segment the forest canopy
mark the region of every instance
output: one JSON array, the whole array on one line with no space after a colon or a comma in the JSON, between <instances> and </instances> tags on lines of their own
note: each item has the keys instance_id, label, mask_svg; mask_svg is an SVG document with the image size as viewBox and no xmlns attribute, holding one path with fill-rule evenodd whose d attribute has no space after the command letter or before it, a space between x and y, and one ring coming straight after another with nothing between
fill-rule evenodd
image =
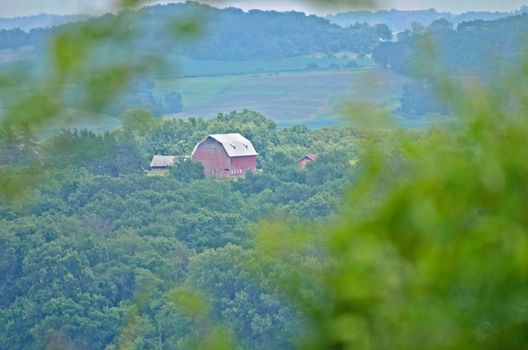
<instances>
[{"instance_id":1,"label":"forest canopy","mask_svg":"<svg viewBox=\"0 0 528 350\"><path fill-rule=\"evenodd\" d=\"M141 327L133 340L140 348L162 343L165 348L178 348L193 331L191 320L163 294L180 283L210 293L213 317L231 327L242 344L250 348L291 347L302 325L298 310L281 295L270 278L249 278L247 263L257 255L251 247L255 239L255 227L264 217L284 217L293 223L308 220L317 227L330 217L335 216L341 204L341 195L354 173L354 160L361 156L360 145L370 137L370 133L344 128L313 130L300 126L284 129L277 128L274 122L254 112L223 114L212 120L159 120L144 110L130 110L123 118L123 127L110 134L98 135L86 130L65 130L57 136L38 142L34 136L25 134L11 140L1 164L22 169L36 161L47 169L29 195L32 201L14 207L5 202L1 207L0 237L2 250L0 265L2 269L0 323L5 325L0 332L0 342L11 348L40 348L58 341L79 348L102 348L119 345L129 309L135 305L135 296L141 288L152 288L150 296L139 315ZM238 181L204 178L177 165L168 177L148 176L144 173L152 154L189 155L196 143L206 135L236 130L251 139L259 152L259 172ZM319 161L301 170L297 161L306 154L314 152L320 155Z\"/></svg>"}]
</instances>

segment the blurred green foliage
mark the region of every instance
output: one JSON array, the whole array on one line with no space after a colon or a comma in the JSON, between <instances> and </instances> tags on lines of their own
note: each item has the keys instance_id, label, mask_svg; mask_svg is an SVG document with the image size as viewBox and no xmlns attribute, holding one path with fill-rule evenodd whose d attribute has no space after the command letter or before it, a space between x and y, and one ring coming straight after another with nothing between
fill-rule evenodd
<instances>
[{"instance_id":1,"label":"blurred green foliage","mask_svg":"<svg viewBox=\"0 0 528 350\"><path fill-rule=\"evenodd\" d=\"M315 285L315 290L324 290L326 303L311 302L305 309L313 327L302 348L383 349L521 349L528 345L527 263L528 249L526 208L528 173L526 139L528 132L526 87L527 61L511 74L495 82L491 88L476 84L470 87L461 87L444 79L437 87L455 112L458 120L449 128L440 128L427 132L418 140L412 135L399 134L396 145L398 154L383 151L376 140L361 160L359 174L349 191L341 218L326 230L324 243L327 253L325 268L301 272L313 280L313 274L324 283ZM306 290L296 283L288 288L294 300L302 300ZM307 240L295 239L281 250L293 251ZM271 238L265 238L259 249L263 251Z\"/></svg>"}]
</instances>

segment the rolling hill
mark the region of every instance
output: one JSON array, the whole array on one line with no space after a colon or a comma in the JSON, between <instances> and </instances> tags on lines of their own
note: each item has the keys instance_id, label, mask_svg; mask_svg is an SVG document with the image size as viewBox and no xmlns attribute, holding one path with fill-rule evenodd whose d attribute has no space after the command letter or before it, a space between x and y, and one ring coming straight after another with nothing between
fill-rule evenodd
<instances>
[{"instance_id":1,"label":"rolling hill","mask_svg":"<svg viewBox=\"0 0 528 350\"><path fill-rule=\"evenodd\" d=\"M6 30L19 29L25 32L28 32L33 29L54 27L70 23L83 21L89 19L90 17L86 15L68 15L62 16L50 14L38 14L40 15L6 18L0 18L0 30Z\"/></svg>"},{"instance_id":2,"label":"rolling hill","mask_svg":"<svg viewBox=\"0 0 528 350\"><path fill-rule=\"evenodd\" d=\"M511 12L468 12L460 14L454 14L446 12L439 12L434 9L410 11L404 11L395 9L378 11L356 11L344 12L332 15L326 17L329 21L343 27L346 27L360 23L365 23L369 25L385 24L395 32L401 32L412 28L413 23L417 23L423 26L428 26L436 20L445 19L456 25L464 22L478 20L484 20L488 21L528 12L528 7L522 7L519 11Z\"/></svg>"}]
</instances>

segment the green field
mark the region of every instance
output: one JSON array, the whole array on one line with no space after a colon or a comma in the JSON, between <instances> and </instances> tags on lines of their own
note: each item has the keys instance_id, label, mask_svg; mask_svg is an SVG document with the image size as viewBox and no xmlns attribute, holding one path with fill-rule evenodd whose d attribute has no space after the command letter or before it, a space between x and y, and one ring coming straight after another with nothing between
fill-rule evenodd
<instances>
[{"instance_id":1,"label":"green field","mask_svg":"<svg viewBox=\"0 0 528 350\"><path fill-rule=\"evenodd\" d=\"M68 109L64 113L63 115L57 118L47 121L42 125L37 125L37 134L41 137L48 137L53 136L59 133L61 129L88 129L97 133L102 133L110 131L120 126L120 120L105 114L92 112Z\"/></svg>"},{"instance_id":2,"label":"green field","mask_svg":"<svg viewBox=\"0 0 528 350\"><path fill-rule=\"evenodd\" d=\"M326 69L338 66L344 67L353 62L361 66L370 66L374 65L373 61L368 57L359 57L355 52L337 52L333 54L314 53L310 55L296 56L278 59L262 60L242 60L235 61L195 59L191 58L178 56L168 58L172 65L173 72L179 76L189 77L210 76L217 76L237 74L249 74L272 73L292 71L303 71L309 64L314 64L322 69Z\"/></svg>"},{"instance_id":3,"label":"green field","mask_svg":"<svg viewBox=\"0 0 528 350\"><path fill-rule=\"evenodd\" d=\"M88 129L98 133L102 133L110 131L120 126L120 119L112 117L105 114L75 110L66 110L63 116L48 123L39 129L39 134L42 136L52 136L58 133L62 129L76 128L79 129Z\"/></svg>"},{"instance_id":4,"label":"green field","mask_svg":"<svg viewBox=\"0 0 528 350\"><path fill-rule=\"evenodd\" d=\"M343 108L348 103L373 104L389 110L395 109L398 105L398 99L403 86L408 83L408 79L392 72L375 67L366 67L362 68L255 74L217 76L173 79L160 79L156 81L157 88L161 94L176 90L182 94L184 108L182 112L171 116L178 117L200 116L205 118L214 117L217 113L246 109L255 110L273 119L281 126L302 123L315 127L333 124L340 121Z\"/></svg>"},{"instance_id":5,"label":"green field","mask_svg":"<svg viewBox=\"0 0 528 350\"><path fill-rule=\"evenodd\" d=\"M181 118L196 117L211 118L222 112L238 111L245 109L254 110L276 121L279 125L284 127L301 123L311 127L320 127L342 123L343 107L351 103L375 105L385 110L392 111L398 107L402 87L410 80L391 71L369 65L358 68L347 68L291 71L245 74L233 74L193 77L156 79L155 93L160 97L170 92L178 92L182 94L184 110L180 113L166 116ZM119 119L107 115L73 110L68 110L60 120L47 125L39 133L46 135L56 134L61 128L88 128L98 132L109 131L119 126ZM406 127L421 127L424 122L407 121L397 124ZM6 97L16 92L10 90L3 92Z\"/></svg>"},{"instance_id":6,"label":"green field","mask_svg":"<svg viewBox=\"0 0 528 350\"><path fill-rule=\"evenodd\" d=\"M170 58L180 70L162 77L155 78L156 86L155 92L160 98L170 92L178 92L182 94L184 108L183 112L165 117L186 118L192 116L207 118L214 117L217 113L248 109L257 111L274 120L281 126L303 123L312 127L325 126L341 122L343 106L349 103L373 104L390 111L396 109L403 86L410 80L391 71L379 68L367 57L360 58L352 52L343 52L331 55L321 54L293 57L275 60L227 61L195 60L183 57L174 57ZM76 111L68 111L68 115L59 122L46 126L44 134L52 134L62 127L91 128L98 132L108 131L119 125L119 120L113 117ZM21 60L32 53L31 49L26 48L15 51L0 50L0 61ZM343 68L352 62L359 64L360 68ZM321 69L311 70L305 69L308 64L317 65ZM10 90L1 92L4 97L17 92ZM404 126L417 127L406 122Z\"/></svg>"}]
</instances>

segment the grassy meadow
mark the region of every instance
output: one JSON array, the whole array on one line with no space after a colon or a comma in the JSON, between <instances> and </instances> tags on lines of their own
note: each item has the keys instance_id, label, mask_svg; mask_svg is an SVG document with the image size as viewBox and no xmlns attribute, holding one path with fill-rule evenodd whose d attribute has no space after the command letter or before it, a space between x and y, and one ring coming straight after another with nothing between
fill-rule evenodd
<instances>
[{"instance_id":1,"label":"grassy meadow","mask_svg":"<svg viewBox=\"0 0 528 350\"><path fill-rule=\"evenodd\" d=\"M207 60L176 56L170 59L173 72L181 76L191 77L206 76L214 76L238 74L273 73L304 70L307 66L315 64L320 68L326 69L338 66L343 67L354 63L360 66L372 66L373 62L368 55L360 56L353 52L343 51L332 54L318 53L277 59L259 60L235 60L231 61L221 60Z\"/></svg>"},{"instance_id":2,"label":"grassy meadow","mask_svg":"<svg viewBox=\"0 0 528 350\"><path fill-rule=\"evenodd\" d=\"M393 111L398 105L398 99L402 88L409 80L392 72L375 67L361 67L363 68L311 70L269 73L163 79L156 80L156 87L160 94L176 91L181 92L184 107L182 112L171 116L184 118L192 116L211 117L220 112L248 109L257 111L273 119L281 126L303 123L313 127L317 127L339 123L344 105L348 103L374 104Z\"/></svg>"},{"instance_id":3,"label":"grassy meadow","mask_svg":"<svg viewBox=\"0 0 528 350\"><path fill-rule=\"evenodd\" d=\"M107 114L84 111L70 109L65 111L64 115L47 123L39 128L39 135L42 137L47 137L55 135L62 129L68 129L72 128L83 129L88 129L96 133L100 134L111 131L119 127L121 122L118 118L107 115Z\"/></svg>"},{"instance_id":4,"label":"grassy meadow","mask_svg":"<svg viewBox=\"0 0 528 350\"><path fill-rule=\"evenodd\" d=\"M170 92L177 92L182 94L183 109L180 113L163 116L181 118L196 117L211 118L219 113L247 109L257 111L274 120L282 127L302 123L315 128L342 123L342 110L346 103L374 104L390 111L396 109L403 86L409 82L408 78L388 70L375 66L369 57L359 57L351 52L342 52L331 55L318 54L274 60L226 61L195 60L182 57L174 57L170 59L177 70L154 78L156 86L154 92L159 98ZM119 119L108 115L83 111L69 110L60 120L48 125L39 133L47 136L55 134L62 128L88 128L98 132L110 131L119 125ZM25 48L16 51L10 50L0 51L0 62L21 61L31 56L31 50ZM0 89L4 100L17 92L10 89ZM401 126L420 127L420 122L402 121ZM306 69L310 64L315 69Z\"/></svg>"}]
</instances>

